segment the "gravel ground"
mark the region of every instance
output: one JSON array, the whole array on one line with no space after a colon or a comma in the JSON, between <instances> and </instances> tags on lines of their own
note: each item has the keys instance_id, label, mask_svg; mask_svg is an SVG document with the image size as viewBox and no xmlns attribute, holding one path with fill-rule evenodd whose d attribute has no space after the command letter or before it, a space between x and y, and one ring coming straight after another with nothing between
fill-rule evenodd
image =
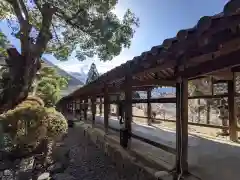
<instances>
[{"instance_id":1,"label":"gravel ground","mask_svg":"<svg viewBox=\"0 0 240 180\"><path fill-rule=\"evenodd\" d=\"M87 142L86 138L82 137L82 133L79 133L77 128L69 129L69 133L67 137L64 141L63 148L70 150L69 156L70 161L67 168L65 169L64 173L59 174L53 179L61 180L59 179L83 180L128 180L139 179L136 177L137 171L133 166L133 169L129 169L125 174L120 174L109 157L105 156L103 152L95 146L92 142ZM68 178L65 177L68 176Z\"/></svg>"}]
</instances>

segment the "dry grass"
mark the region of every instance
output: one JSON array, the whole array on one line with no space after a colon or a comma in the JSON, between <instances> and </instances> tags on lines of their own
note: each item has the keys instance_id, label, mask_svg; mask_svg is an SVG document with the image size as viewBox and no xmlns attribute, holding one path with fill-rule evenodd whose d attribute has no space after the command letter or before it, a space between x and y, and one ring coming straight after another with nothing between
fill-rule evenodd
<instances>
[{"instance_id":1,"label":"dry grass","mask_svg":"<svg viewBox=\"0 0 240 180\"><path fill-rule=\"evenodd\" d=\"M203 127L191 125L188 126L188 131L191 133L205 136L218 137L219 138L228 140L230 138L228 137L217 136L220 131L221 133L221 129L207 127ZM159 121L156 123L151 124L156 127L161 128L169 129L175 131L176 129L176 123L172 122L161 121L160 123ZM147 125L147 118L145 118L133 117L133 122L137 124L143 125ZM133 116L139 116L146 117L146 115L144 112L144 110L134 107L133 108ZM116 107L115 105L111 105L111 113L116 113ZM173 120L176 118L173 116L167 115L166 114L165 119L169 119ZM160 119L164 117L162 117L159 115L156 117ZM99 110L96 111L99 112ZM202 123L204 123L203 121Z\"/></svg>"}]
</instances>

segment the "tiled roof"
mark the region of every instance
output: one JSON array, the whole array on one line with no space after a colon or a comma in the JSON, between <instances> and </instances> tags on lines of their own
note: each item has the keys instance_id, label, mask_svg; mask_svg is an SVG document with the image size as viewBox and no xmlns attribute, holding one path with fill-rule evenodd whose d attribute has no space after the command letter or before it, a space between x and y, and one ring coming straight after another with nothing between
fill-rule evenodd
<instances>
[{"instance_id":1,"label":"tiled roof","mask_svg":"<svg viewBox=\"0 0 240 180\"><path fill-rule=\"evenodd\" d=\"M151 72L158 72L161 74L159 79L166 79L174 76L175 69L174 68L183 64L187 66L192 66L192 64L202 62L203 60L202 55L211 55L211 59L216 55L211 53L219 51L221 48L225 48L225 42L229 46L228 42L240 38L239 28L240 20L240 0L231 0L224 7L223 12L220 13L213 16L205 16L199 19L198 23L192 28L180 30L175 37L164 40L162 44L152 47L151 50L144 52L139 56L134 57L133 59L105 73L96 80L73 93L72 95L79 94L80 91L84 92L99 87L100 84L112 82L125 77L128 72L130 71L132 75L137 75L147 70L151 70ZM220 53L226 53L231 50L234 51L234 48L227 48L231 49ZM154 71L154 68L158 68L158 70ZM217 57L220 54L216 54Z\"/></svg>"}]
</instances>

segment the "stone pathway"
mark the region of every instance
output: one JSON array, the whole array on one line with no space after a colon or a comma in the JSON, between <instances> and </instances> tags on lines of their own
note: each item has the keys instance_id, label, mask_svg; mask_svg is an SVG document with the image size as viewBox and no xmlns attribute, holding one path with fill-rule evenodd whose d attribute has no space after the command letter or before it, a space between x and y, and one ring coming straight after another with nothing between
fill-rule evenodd
<instances>
[{"instance_id":1,"label":"stone pathway","mask_svg":"<svg viewBox=\"0 0 240 180\"><path fill-rule=\"evenodd\" d=\"M137 169L133 168L128 169L128 171L119 173L119 172L109 157L105 156L104 152L96 147L93 143L89 141L84 137L82 137L84 133L79 133L79 129L77 128L70 128L68 134L63 143L59 144L53 151L53 156L54 164L48 168L48 171L42 174L38 178L38 180L137 180L136 173L137 175ZM24 159L23 162L19 164L17 171L8 168L6 167L11 167L16 163L8 163L0 161L0 169L4 169L6 170L0 171L0 180L31 180L31 172L33 163L33 159L32 158L28 159ZM7 164L13 164L10 166Z\"/></svg>"},{"instance_id":2,"label":"stone pathway","mask_svg":"<svg viewBox=\"0 0 240 180\"><path fill-rule=\"evenodd\" d=\"M55 155L56 158L61 158L57 161L65 161L67 165L66 169L62 172L52 174L54 180L131 180L136 179L135 176L137 172L137 169L130 169L126 172L124 174L120 174L109 157L105 156L103 152L95 146L92 142L88 142L85 137L81 137L81 133L79 133L77 128L72 128L74 129L69 129L69 133L66 139L64 140L64 144L56 150ZM61 159L65 153L65 160L61 160ZM68 157L70 161L66 162L66 157Z\"/></svg>"}]
</instances>

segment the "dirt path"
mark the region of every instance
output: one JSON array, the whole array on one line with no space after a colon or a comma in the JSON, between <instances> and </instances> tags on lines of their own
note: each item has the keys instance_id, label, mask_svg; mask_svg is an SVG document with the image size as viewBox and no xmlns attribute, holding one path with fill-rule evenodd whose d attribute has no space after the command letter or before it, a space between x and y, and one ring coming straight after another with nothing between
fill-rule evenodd
<instances>
[{"instance_id":1,"label":"dirt path","mask_svg":"<svg viewBox=\"0 0 240 180\"><path fill-rule=\"evenodd\" d=\"M99 149L92 143L87 141L84 137L82 137L77 128L69 130L68 137L64 140L64 144L62 148L66 148L70 150L69 156L70 162L67 168L64 172L54 178L54 179L59 180L97 180L133 180L136 173L135 171L130 172L131 170L123 174L118 173L118 172L112 161Z\"/></svg>"}]
</instances>

